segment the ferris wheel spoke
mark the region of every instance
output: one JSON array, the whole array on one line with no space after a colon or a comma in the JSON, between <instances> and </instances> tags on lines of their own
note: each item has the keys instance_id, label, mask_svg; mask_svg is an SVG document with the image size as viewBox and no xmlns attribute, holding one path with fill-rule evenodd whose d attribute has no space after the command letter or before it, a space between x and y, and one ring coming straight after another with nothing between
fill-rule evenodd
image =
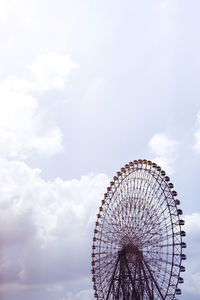
<instances>
[{"instance_id":1,"label":"ferris wheel spoke","mask_svg":"<svg viewBox=\"0 0 200 300\"><path fill-rule=\"evenodd\" d=\"M141 267L144 277L147 289L147 293L148 297L149 300L154 300L153 290L151 286L151 289L149 285L149 280L146 274L143 264L143 262L141 262Z\"/></svg>"},{"instance_id":2,"label":"ferris wheel spoke","mask_svg":"<svg viewBox=\"0 0 200 300\"><path fill-rule=\"evenodd\" d=\"M159 238L158 239L156 235L151 235L147 241L147 244L149 240L149 244L150 243L159 244L160 246L161 242L163 242L168 241L172 239L173 239L174 235L173 233L168 234L167 232L167 234L163 236L159 235L158 234Z\"/></svg>"},{"instance_id":3,"label":"ferris wheel spoke","mask_svg":"<svg viewBox=\"0 0 200 300\"><path fill-rule=\"evenodd\" d=\"M161 290L151 271L148 265L145 261L146 260L143 260L144 264L146 267L150 275L152 280L155 285L155 286L158 291L161 298L162 299L164 300L165 298L162 291Z\"/></svg>"},{"instance_id":4,"label":"ferris wheel spoke","mask_svg":"<svg viewBox=\"0 0 200 300\"><path fill-rule=\"evenodd\" d=\"M150 162L138 160L125 165L110 184L105 195L96 224L95 235L93 245L92 264L93 266L95 297L102 300L111 300L124 299L128 300L135 299L141 300L174 299L175 291L177 284L182 251L181 244L182 238L180 232L179 217L176 205L173 196L177 194L171 191L172 183L168 184L169 179L161 168Z\"/></svg>"}]
</instances>

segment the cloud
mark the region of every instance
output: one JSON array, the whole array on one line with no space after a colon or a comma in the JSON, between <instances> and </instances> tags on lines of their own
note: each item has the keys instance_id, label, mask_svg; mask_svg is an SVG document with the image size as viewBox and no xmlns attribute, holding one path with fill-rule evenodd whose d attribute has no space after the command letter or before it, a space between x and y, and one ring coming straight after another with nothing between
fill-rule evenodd
<instances>
[{"instance_id":1,"label":"cloud","mask_svg":"<svg viewBox=\"0 0 200 300\"><path fill-rule=\"evenodd\" d=\"M64 181L58 178L50 182L43 181L40 169L32 169L23 161L34 152L41 154L50 155L62 151L62 132L56 125L51 126L51 121L46 121L44 109L41 115L40 103L36 97L32 95L32 91L46 91L53 88L62 89L67 76L76 65L70 61L69 56L60 56L54 53L40 56L34 61L30 68L35 80L29 80L10 75L6 80L0 82L0 221L0 290L1 296L10 292L14 293L31 289L32 285L37 290L45 290L45 291L62 289L62 282L68 280L75 280L77 269L80 276L85 276L85 256L87 252L88 230L93 222L90 213L102 182L106 181L106 176L102 175L96 176L91 174L81 178L81 180ZM83 249L81 257L78 249ZM66 252L69 256L66 260Z\"/></svg>"},{"instance_id":2,"label":"cloud","mask_svg":"<svg viewBox=\"0 0 200 300\"><path fill-rule=\"evenodd\" d=\"M178 145L181 144L177 141L169 138L163 133L159 133L157 134L156 134L151 138L149 142L149 146L151 151L155 156L156 157L152 160L154 161L170 174L173 173L173 168L172 166L175 160L176 160L177 154Z\"/></svg>"},{"instance_id":3,"label":"cloud","mask_svg":"<svg viewBox=\"0 0 200 300\"><path fill-rule=\"evenodd\" d=\"M54 52L50 52L37 56L36 58L31 64L26 67L34 78L31 80L20 78L17 76L10 76L5 80L1 82L1 87L5 89L10 90L15 92L26 93L34 91L45 92L49 90L55 89L62 90L66 81L72 70L77 68L79 66L71 60L69 55L60 55Z\"/></svg>"},{"instance_id":4,"label":"cloud","mask_svg":"<svg viewBox=\"0 0 200 300\"><path fill-rule=\"evenodd\" d=\"M49 53L38 56L28 68L31 72L33 74L34 80L30 80L19 78L16 76L10 76L5 80L0 82L0 157L25 159L34 151L41 154L51 155L63 150L62 143L62 131L56 126L51 126L51 124L47 124L44 115L41 118L40 111L40 104L37 98L31 94L34 91L38 91L43 92L52 89L63 89L65 81L67 77L73 69L77 67L75 63L71 61L68 55L64 56L53 53Z\"/></svg>"},{"instance_id":5,"label":"cloud","mask_svg":"<svg viewBox=\"0 0 200 300\"><path fill-rule=\"evenodd\" d=\"M32 88L33 90L35 85L34 82L26 79L20 78L19 78L16 76L9 76L7 79L1 82L1 88L3 88L5 90L14 92L25 93L29 92Z\"/></svg>"},{"instance_id":6,"label":"cloud","mask_svg":"<svg viewBox=\"0 0 200 300\"><path fill-rule=\"evenodd\" d=\"M0 2L0 20L1 22L5 21L6 17L7 17L6 8L6 1L2 1L2 0Z\"/></svg>"},{"instance_id":7,"label":"cloud","mask_svg":"<svg viewBox=\"0 0 200 300\"><path fill-rule=\"evenodd\" d=\"M178 144L178 142L174 140L170 139L163 133L158 133L160 134L155 134L151 139L149 143L150 146L152 151L157 155L163 157L168 156L172 156L176 152L176 148Z\"/></svg>"},{"instance_id":8,"label":"cloud","mask_svg":"<svg viewBox=\"0 0 200 300\"><path fill-rule=\"evenodd\" d=\"M193 146L193 150L197 153L199 154L200 152L200 113L199 111L197 115L197 119L198 127L199 127L195 132L194 134L195 142Z\"/></svg>"},{"instance_id":9,"label":"cloud","mask_svg":"<svg viewBox=\"0 0 200 300\"><path fill-rule=\"evenodd\" d=\"M77 64L71 61L69 55L59 55L55 53L51 52L49 53L43 54L38 56L28 68L32 73L34 77L34 85L35 89L37 89L42 92L46 91L50 89L57 89L61 90L64 88L64 84L66 79L69 75L73 69L77 68Z\"/></svg>"},{"instance_id":10,"label":"cloud","mask_svg":"<svg viewBox=\"0 0 200 300\"><path fill-rule=\"evenodd\" d=\"M17 6L15 2L16 1L8 0L0 0L0 22L5 22L8 17L9 14L13 7L14 6L16 7Z\"/></svg>"},{"instance_id":11,"label":"cloud","mask_svg":"<svg viewBox=\"0 0 200 300\"><path fill-rule=\"evenodd\" d=\"M67 293L65 297L60 299L61 300L93 300L94 298L94 294L93 290L83 290L75 294L71 293Z\"/></svg>"},{"instance_id":12,"label":"cloud","mask_svg":"<svg viewBox=\"0 0 200 300\"><path fill-rule=\"evenodd\" d=\"M88 276L90 268L90 248L95 217L100 200L108 182L108 177L102 173L97 175L91 174L84 176L79 180L75 180L65 181L59 178L52 181L44 181L41 176L41 171L38 169L33 169L23 162L17 161L7 161L2 159L0 162L0 268L1 294L8 293L10 288L16 291L28 287L40 286L40 289L63 284L68 281L75 281ZM74 299L80 299L81 295L86 295L90 292L82 292L74 296Z\"/></svg>"},{"instance_id":13,"label":"cloud","mask_svg":"<svg viewBox=\"0 0 200 300\"><path fill-rule=\"evenodd\" d=\"M37 99L24 92L22 86L17 90L13 88L9 84L4 82L3 84L0 84L0 151L0 157L15 158L23 159L30 155L32 151L44 154L53 154L62 151L62 135L61 130L57 127L53 127L49 124L45 124L45 119L40 117L39 112L39 104Z\"/></svg>"}]
</instances>

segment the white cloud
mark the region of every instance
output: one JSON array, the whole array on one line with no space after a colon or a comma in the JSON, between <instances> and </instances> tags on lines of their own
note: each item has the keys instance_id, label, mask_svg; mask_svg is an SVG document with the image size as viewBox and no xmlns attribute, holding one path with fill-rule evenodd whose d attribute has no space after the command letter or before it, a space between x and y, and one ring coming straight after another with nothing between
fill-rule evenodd
<instances>
[{"instance_id":1,"label":"white cloud","mask_svg":"<svg viewBox=\"0 0 200 300\"><path fill-rule=\"evenodd\" d=\"M169 0L164 0L156 2L154 9L154 11L158 13L162 13L164 11L168 10L170 2Z\"/></svg>"},{"instance_id":2,"label":"white cloud","mask_svg":"<svg viewBox=\"0 0 200 300\"><path fill-rule=\"evenodd\" d=\"M167 156L171 156L175 153L178 142L174 140L170 139L163 133L158 133L160 134L155 134L151 139L149 143L150 146L152 151L157 155L163 157Z\"/></svg>"},{"instance_id":3,"label":"white cloud","mask_svg":"<svg viewBox=\"0 0 200 300\"><path fill-rule=\"evenodd\" d=\"M50 182L46 182L41 178L39 169L31 169L28 165L21 161L29 156L33 151L43 154L51 155L62 150L62 132L57 126L49 124L45 119L45 113L41 114L39 102L37 98L30 95L33 90L45 91L54 88L62 88L67 76L76 65L71 63L68 56L51 55L41 56L31 65L31 69L35 76L35 82L15 76L11 76L6 80L0 82L0 262L1 296L6 293L27 290L32 286L36 289L42 289L48 291L54 289L63 289L61 281L76 278L77 267L79 276L85 276L85 263L86 259L79 255L77 246L83 249L82 255L86 254L88 230L91 224L90 213L99 190L107 178L103 175L95 176L91 174L78 180L66 181L59 179ZM75 269L76 259L80 262ZM66 261L66 253L70 254ZM80 236L77 242L78 233Z\"/></svg>"},{"instance_id":4,"label":"white cloud","mask_svg":"<svg viewBox=\"0 0 200 300\"><path fill-rule=\"evenodd\" d=\"M10 10L12 10L13 5L15 5L14 1L8 0L0 0L0 21L3 22L7 19L9 14Z\"/></svg>"},{"instance_id":5,"label":"white cloud","mask_svg":"<svg viewBox=\"0 0 200 300\"><path fill-rule=\"evenodd\" d=\"M200 130L197 130L194 134L195 139L195 143L193 147L194 150L198 153L200 153Z\"/></svg>"},{"instance_id":6,"label":"white cloud","mask_svg":"<svg viewBox=\"0 0 200 300\"><path fill-rule=\"evenodd\" d=\"M197 119L198 127L199 127L195 132L194 134L195 142L193 146L193 149L198 153L200 153L200 113L199 111L197 115Z\"/></svg>"},{"instance_id":7,"label":"white cloud","mask_svg":"<svg viewBox=\"0 0 200 300\"><path fill-rule=\"evenodd\" d=\"M28 68L32 73L34 77L34 81L35 89L37 89L42 92L46 91L50 89L58 89L62 90L64 88L64 84L67 78L73 69L77 68L77 64L71 61L69 55L58 55L58 54L51 52L53 53L49 53L43 54L38 56L32 64L28 66Z\"/></svg>"},{"instance_id":8,"label":"white cloud","mask_svg":"<svg viewBox=\"0 0 200 300\"><path fill-rule=\"evenodd\" d=\"M30 141L30 148L34 149L35 150L39 153L41 154L45 154L52 155L63 150L62 141L62 135L61 130L57 127L55 127L50 130L48 130L45 134L41 135L38 134L32 137L32 138Z\"/></svg>"},{"instance_id":9,"label":"white cloud","mask_svg":"<svg viewBox=\"0 0 200 300\"><path fill-rule=\"evenodd\" d=\"M45 120L39 117L39 107L38 100L30 95L24 92L22 86L17 90L10 84L3 82L0 86L0 156L10 158L26 158L33 151L40 153L53 154L62 150L62 134L59 128L45 125ZM25 82L26 87L27 82Z\"/></svg>"},{"instance_id":10,"label":"white cloud","mask_svg":"<svg viewBox=\"0 0 200 300\"><path fill-rule=\"evenodd\" d=\"M94 298L94 294L93 290L83 290L75 294L71 293L67 293L65 297L60 299L61 300L93 300Z\"/></svg>"},{"instance_id":11,"label":"white cloud","mask_svg":"<svg viewBox=\"0 0 200 300\"><path fill-rule=\"evenodd\" d=\"M2 89L14 92L26 93L32 89L34 89L35 83L31 81L26 79L20 78L19 78L16 76L9 76L7 79L1 82L1 88L4 88Z\"/></svg>"},{"instance_id":12,"label":"white cloud","mask_svg":"<svg viewBox=\"0 0 200 300\"><path fill-rule=\"evenodd\" d=\"M173 173L173 168L172 166L177 156L177 150L179 144L181 144L177 141L169 138L163 133L159 133L157 134L156 134L150 139L149 144L151 151L155 156L155 158L153 158L153 162L154 161L170 174Z\"/></svg>"},{"instance_id":13,"label":"white cloud","mask_svg":"<svg viewBox=\"0 0 200 300\"><path fill-rule=\"evenodd\" d=\"M66 81L72 70L77 68L79 66L71 60L69 55L60 55L54 52L50 52L37 56L35 60L31 64L27 66L27 68L34 78L31 80L20 78L17 76L10 76L5 80L1 82L1 86L5 89L10 90L16 92L27 93L33 91L45 92L49 90L55 89L62 90Z\"/></svg>"},{"instance_id":14,"label":"white cloud","mask_svg":"<svg viewBox=\"0 0 200 300\"><path fill-rule=\"evenodd\" d=\"M108 182L107 176L103 174L96 175L92 174L84 176L79 180L75 180L65 181L59 178L47 182L42 179L39 169L32 169L23 162L0 160L0 269L1 287L2 293L7 293L10 288L18 290L30 287L38 286L42 289L55 285L62 285L62 283L72 280L78 280L88 276L88 271L90 268L90 248L95 215L103 193ZM74 299L80 299L83 294L85 298L91 292L82 292L76 295Z\"/></svg>"},{"instance_id":15,"label":"white cloud","mask_svg":"<svg viewBox=\"0 0 200 300\"><path fill-rule=\"evenodd\" d=\"M30 80L19 78L16 76L10 76L5 80L0 82L0 157L15 158L25 159L28 156L34 151L40 153L50 155L62 151L62 134L60 129L56 126L52 126L46 123L44 118L40 117L39 110L39 103L37 99L31 95L31 91L35 90L44 91L55 88L62 89L66 79L69 74L77 65L71 61L68 55L62 56L55 53L48 53L38 56L35 60L29 67L29 69L34 76L34 80Z\"/></svg>"}]
</instances>

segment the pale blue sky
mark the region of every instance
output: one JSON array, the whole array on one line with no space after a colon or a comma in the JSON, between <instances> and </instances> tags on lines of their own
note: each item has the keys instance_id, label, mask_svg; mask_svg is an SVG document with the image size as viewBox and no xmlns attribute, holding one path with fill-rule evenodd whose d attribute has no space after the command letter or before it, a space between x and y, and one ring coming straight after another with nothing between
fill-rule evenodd
<instances>
[{"instance_id":1,"label":"pale blue sky","mask_svg":"<svg viewBox=\"0 0 200 300\"><path fill-rule=\"evenodd\" d=\"M126 163L137 158L147 158L157 161L168 173L178 193L186 218L186 227L189 233L187 254L189 258L181 300L200 298L199 247L200 216L199 187L200 144L200 68L199 1L174 0L118 1L75 0L71 1L0 0L0 149L1 207L0 214L1 263L0 274L1 282L0 291L2 300L24 299L81 300L91 300L90 251L92 231L99 202L111 177Z\"/></svg>"}]
</instances>

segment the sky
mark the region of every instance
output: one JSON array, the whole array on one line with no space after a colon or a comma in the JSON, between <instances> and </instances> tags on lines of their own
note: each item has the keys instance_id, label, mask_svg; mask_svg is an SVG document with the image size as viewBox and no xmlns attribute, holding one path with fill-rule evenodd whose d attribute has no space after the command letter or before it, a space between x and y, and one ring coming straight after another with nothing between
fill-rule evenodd
<instances>
[{"instance_id":1,"label":"sky","mask_svg":"<svg viewBox=\"0 0 200 300\"><path fill-rule=\"evenodd\" d=\"M200 146L200 36L199 1L173 0L100 0L16 0L0 0L0 226L0 300L93 300L93 295L90 269L92 237L94 224L99 205L110 180L123 165L135 159L149 159L158 163L169 175L178 194L184 214L187 247L186 252L187 258L181 300L200 300L200 211L199 188Z\"/></svg>"}]
</instances>

